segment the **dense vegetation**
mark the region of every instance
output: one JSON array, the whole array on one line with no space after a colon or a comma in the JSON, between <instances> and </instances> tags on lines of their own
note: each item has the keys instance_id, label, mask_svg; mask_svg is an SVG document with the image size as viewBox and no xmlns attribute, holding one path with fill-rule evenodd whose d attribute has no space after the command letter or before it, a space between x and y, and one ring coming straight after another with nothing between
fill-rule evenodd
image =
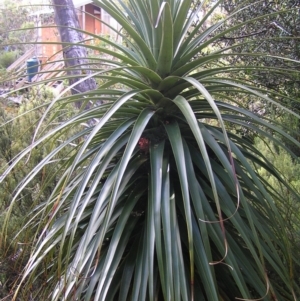
<instances>
[{"instance_id":1,"label":"dense vegetation","mask_svg":"<svg viewBox=\"0 0 300 301\"><path fill-rule=\"evenodd\" d=\"M20 6L20 0L14 1L6 0L1 3L0 10L0 51L1 49L0 58L0 68L7 68L11 64L21 55L29 48L33 45L29 43L36 41L37 37L37 31L33 28L37 25L35 17L30 15L30 12L34 9L24 6Z\"/></svg>"},{"instance_id":2,"label":"dense vegetation","mask_svg":"<svg viewBox=\"0 0 300 301\"><path fill-rule=\"evenodd\" d=\"M283 67L288 72L278 73L265 70L254 70L250 73L245 73L244 76L248 77L255 85L267 88L270 93L274 92L275 99L298 114L300 111L298 62L300 58L299 38L300 30L300 22L299 13L300 5L299 1L292 0L280 1L260 1L253 3L247 0L239 1L225 0L223 4L225 12L230 13L238 11L230 21L233 24L238 24L246 21L248 25L240 27L234 31L225 35L221 40L226 46L235 44L235 51L238 53L248 53L255 52L265 54L256 56L250 58L246 56L232 57L229 61L244 65L261 66L265 66L273 68ZM286 115L280 110L274 108L265 102L263 105L267 114L272 118L278 118L282 124L287 124L286 131L299 141L299 121ZM283 140L297 156L300 156L299 148L292 145L287 141ZM285 57L287 60L282 60L277 57ZM249 98L250 106L254 102Z\"/></svg>"},{"instance_id":3,"label":"dense vegetation","mask_svg":"<svg viewBox=\"0 0 300 301\"><path fill-rule=\"evenodd\" d=\"M256 7L254 15L225 0L226 13L220 10L221 0L205 7L192 0L150 1L130 0L125 3L102 0L96 3L115 18L122 26L123 43L119 45L107 37L99 37L98 51L113 57L97 58L103 69L91 70L99 84L97 90L71 96L67 93L49 102L36 104L34 94L19 113L32 107L38 108L1 127L2 144L0 161L5 171L1 178L2 207L8 208L6 216L2 215L1 255L6 263L22 257L27 264L20 278L10 279L9 288L27 298L63 300L210 300L240 300L260 298L264 300L296 300L299 295L299 226L299 165L296 151L300 144L287 121L298 127L297 94L290 86L292 72L298 78L298 62L278 57L284 55L294 59L292 52L275 52L276 58L268 52L278 45L275 40L283 41L289 37L273 34L270 46L257 49L259 41L251 40L252 29L249 16L270 22L270 15L263 18ZM67 106L87 100L104 104L84 110L68 109L69 115L64 115ZM18 238L30 246L19 254L11 234L16 229L21 231ZM287 82L279 81L273 89L263 75L271 75L274 79L287 77ZM247 35L246 51L235 38L237 33ZM34 129L25 136L18 128ZM24 221L22 209L32 212ZM1 115L4 121L9 118L6 108ZM271 16L282 16L279 7ZM9 273L1 271L2 283ZM199 12L203 10L207 13L199 19ZM18 274L25 264L20 263ZM14 279L18 286L11 286ZM42 115L43 123L37 123Z\"/></svg>"},{"instance_id":4,"label":"dense vegetation","mask_svg":"<svg viewBox=\"0 0 300 301\"><path fill-rule=\"evenodd\" d=\"M59 180L59 175L56 175L56 171L61 164L57 161L55 165L44 167L37 175L34 180L29 183L18 198L16 206L14 207L10 216L6 231L6 239L2 234L1 238L0 259L0 276L1 288L0 298L4 298L9 294L23 269L29 256L31 245L34 241L33 237L34 232L32 227L20 232L20 230L28 221L27 217L30 211L32 213L39 204L47 200L50 195L55 184ZM1 125L0 132L0 165L2 169L7 167L18 154L28 145L32 142L36 126L43 115L45 111L44 103L49 103L53 98L52 90L41 87L40 89L32 88L30 92L22 91L23 97L23 104L19 105L11 101L9 97L1 99L0 114L0 121ZM60 143L54 139L45 143L38 148L33 149L24 162L17 165L8 176L2 182L0 188L0 212L2 212L0 218L0 224L3 225L6 217L5 213L9 207L14 194L15 188L32 169L52 150ZM59 109L60 119L62 120L66 119L68 115L68 106L63 110ZM53 109L51 115L46 119L49 120L58 110ZM51 126L45 122L43 128L51 129ZM49 182L46 175L47 175L54 175ZM64 139L63 135L60 139Z\"/></svg>"}]
</instances>

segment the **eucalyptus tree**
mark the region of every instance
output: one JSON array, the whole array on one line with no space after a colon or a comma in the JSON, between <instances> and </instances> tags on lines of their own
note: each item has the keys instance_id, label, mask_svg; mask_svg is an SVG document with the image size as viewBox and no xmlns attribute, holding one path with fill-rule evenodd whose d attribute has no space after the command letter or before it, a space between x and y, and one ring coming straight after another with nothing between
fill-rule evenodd
<instances>
[{"instance_id":1,"label":"eucalyptus tree","mask_svg":"<svg viewBox=\"0 0 300 301\"><path fill-rule=\"evenodd\" d=\"M7 53L9 51L14 51L19 54L23 54L29 47L33 47L28 43L30 43L37 38L34 29L35 21L30 15L32 7L26 6L22 6L20 1L14 1L6 0L0 2L0 48L1 52Z\"/></svg>"},{"instance_id":2,"label":"eucalyptus tree","mask_svg":"<svg viewBox=\"0 0 300 301\"><path fill-rule=\"evenodd\" d=\"M45 285L36 291L40 298L55 300L176 300L296 300L300 290L292 274L299 267L288 236L287 227L277 204L284 204L282 197L257 171L262 168L271 173L291 193L295 193L273 166L252 144L234 131L236 125L265 136L281 148L285 146L270 132L276 132L299 147L300 143L284 132L279 125L240 106L239 97L259 97L298 119L298 115L268 96L266 91L235 75L260 66L226 64L230 48L216 48L216 41L245 25L249 21L227 28L230 15L212 24L206 22L220 5L220 0L199 19L201 4L192 8L192 0L145 1L141 0L117 1L103 0L95 2L121 24L123 44L119 44L105 37L96 37L114 48L98 46L98 51L110 55L99 62L106 68L94 70L92 76L102 83L96 90L81 94L60 96L49 106L60 106L88 98L103 101L103 105L74 113L67 121L58 123L56 128L40 133L38 126L32 144L21 153L4 173L3 178L34 149L49 139L56 139L70 128L78 130L76 134L63 141L38 164L16 188L12 204L39 171L49 164L61 161L60 179L48 200L34 211L27 225L36 228L37 238L18 288L25 287L30 288L37 280L44 279ZM90 127L82 129L81 124L93 118L99 122ZM277 73L285 72L283 68L270 67L270 71ZM74 149L67 155L59 154L71 145ZM260 53L246 53L250 60Z\"/></svg>"},{"instance_id":3,"label":"eucalyptus tree","mask_svg":"<svg viewBox=\"0 0 300 301\"><path fill-rule=\"evenodd\" d=\"M67 71L70 76L69 80L69 84L72 85L72 93L75 94L84 92L96 89L96 81L92 77L80 82L83 74L89 73L88 67L87 50L82 44L85 43L83 34L80 30L80 26L77 14L72 0L52 0L55 13L55 20L63 47L64 58ZM81 107L81 102L77 103L77 107ZM77 86L73 84L77 82Z\"/></svg>"}]
</instances>

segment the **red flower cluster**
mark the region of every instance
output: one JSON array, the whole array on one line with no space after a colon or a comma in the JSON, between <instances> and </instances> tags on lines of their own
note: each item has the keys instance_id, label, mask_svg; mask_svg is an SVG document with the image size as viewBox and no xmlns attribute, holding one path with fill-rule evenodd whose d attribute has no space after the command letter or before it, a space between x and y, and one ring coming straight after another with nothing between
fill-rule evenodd
<instances>
[{"instance_id":1,"label":"red flower cluster","mask_svg":"<svg viewBox=\"0 0 300 301\"><path fill-rule=\"evenodd\" d=\"M150 141L146 138L141 137L139 140L138 145L141 151L145 151L143 152L147 153L149 152L150 142Z\"/></svg>"}]
</instances>

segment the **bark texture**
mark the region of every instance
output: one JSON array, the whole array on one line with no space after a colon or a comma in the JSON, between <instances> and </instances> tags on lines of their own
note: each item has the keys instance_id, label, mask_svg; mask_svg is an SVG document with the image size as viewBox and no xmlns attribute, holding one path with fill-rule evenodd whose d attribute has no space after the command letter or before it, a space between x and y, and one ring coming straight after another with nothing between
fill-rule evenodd
<instances>
[{"instance_id":1,"label":"bark texture","mask_svg":"<svg viewBox=\"0 0 300 301\"><path fill-rule=\"evenodd\" d=\"M68 46L63 46L63 53L68 75L74 76L76 77L68 79L70 86L88 74L90 74L88 63L86 47L81 46L84 42L83 34L77 30L80 26L77 14L72 0L52 0L55 12L55 21L61 38L61 42L72 44ZM85 92L96 89L96 84L95 79L91 78L77 84L72 90L72 94L76 94ZM80 107L82 103L78 102L75 106ZM88 104L86 108L91 107Z\"/></svg>"}]
</instances>

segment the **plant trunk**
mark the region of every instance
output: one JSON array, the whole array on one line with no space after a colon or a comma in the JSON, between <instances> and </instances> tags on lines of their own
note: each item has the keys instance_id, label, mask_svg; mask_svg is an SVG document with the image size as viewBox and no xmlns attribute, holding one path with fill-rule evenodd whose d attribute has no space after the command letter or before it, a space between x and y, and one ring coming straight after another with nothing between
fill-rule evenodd
<instances>
[{"instance_id":1,"label":"plant trunk","mask_svg":"<svg viewBox=\"0 0 300 301\"><path fill-rule=\"evenodd\" d=\"M62 43L69 43L71 44L67 46L63 44L63 54L68 75L73 76L69 80L69 85L72 85L87 75L91 73L89 70L86 47L80 45L84 43L83 33L79 31L80 27L78 17L72 0L52 0L55 12L55 20L60 36ZM71 89L72 94L76 94L85 92L96 89L96 82L94 78L89 78L79 83ZM81 107L82 103L77 101L76 107ZM92 105L87 104L85 108L87 109Z\"/></svg>"}]
</instances>

